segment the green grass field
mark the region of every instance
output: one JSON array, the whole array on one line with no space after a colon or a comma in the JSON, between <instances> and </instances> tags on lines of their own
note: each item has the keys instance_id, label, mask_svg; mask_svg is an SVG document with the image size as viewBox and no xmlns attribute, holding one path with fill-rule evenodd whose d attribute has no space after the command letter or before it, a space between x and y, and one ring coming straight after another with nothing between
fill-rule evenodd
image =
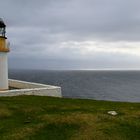
<instances>
[{"instance_id":1,"label":"green grass field","mask_svg":"<svg viewBox=\"0 0 140 140\"><path fill-rule=\"evenodd\" d=\"M101 101L77 99L66 99L46 97L32 96L21 96L17 97L0 97L0 140L140 140L140 103L127 103L115 102ZM118 112L118 115L112 116L106 113L111 110L114 110Z\"/></svg>"}]
</instances>

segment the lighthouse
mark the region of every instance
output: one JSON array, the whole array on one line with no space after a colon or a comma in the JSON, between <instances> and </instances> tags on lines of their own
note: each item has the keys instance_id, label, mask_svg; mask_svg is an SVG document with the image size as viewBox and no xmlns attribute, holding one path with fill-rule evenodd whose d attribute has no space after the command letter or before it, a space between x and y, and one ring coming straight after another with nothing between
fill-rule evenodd
<instances>
[{"instance_id":1,"label":"lighthouse","mask_svg":"<svg viewBox=\"0 0 140 140\"><path fill-rule=\"evenodd\" d=\"M2 19L0 17L0 91L5 90L9 89L8 88L8 62L7 55L9 51L9 49L7 45L7 40L6 42L7 37L5 36L6 30L6 26Z\"/></svg>"}]
</instances>

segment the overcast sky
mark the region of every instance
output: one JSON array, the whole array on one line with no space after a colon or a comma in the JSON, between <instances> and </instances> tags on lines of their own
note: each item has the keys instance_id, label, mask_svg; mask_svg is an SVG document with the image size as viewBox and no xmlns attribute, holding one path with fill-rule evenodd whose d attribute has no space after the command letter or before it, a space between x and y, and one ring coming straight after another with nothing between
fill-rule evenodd
<instances>
[{"instance_id":1,"label":"overcast sky","mask_svg":"<svg viewBox=\"0 0 140 140\"><path fill-rule=\"evenodd\" d=\"M11 51L9 54L9 68L40 69L140 69L140 0L0 0L0 16L5 22L7 26L7 36L11 45L10 47Z\"/></svg>"}]
</instances>

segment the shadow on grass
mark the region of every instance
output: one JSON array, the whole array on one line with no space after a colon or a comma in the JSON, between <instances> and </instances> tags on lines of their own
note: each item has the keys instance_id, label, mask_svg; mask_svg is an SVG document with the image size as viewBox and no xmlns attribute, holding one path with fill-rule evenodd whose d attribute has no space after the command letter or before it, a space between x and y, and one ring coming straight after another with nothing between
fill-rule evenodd
<instances>
[{"instance_id":1,"label":"shadow on grass","mask_svg":"<svg viewBox=\"0 0 140 140\"><path fill-rule=\"evenodd\" d=\"M61 140L67 140L71 138L69 137L72 137L80 128L80 126L76 124L59 123L58 123L50 123L47 125L36 134L29 137L31 138L28 139L33 140L56 140L54 139Z\"/></svg>"}]
</instances>

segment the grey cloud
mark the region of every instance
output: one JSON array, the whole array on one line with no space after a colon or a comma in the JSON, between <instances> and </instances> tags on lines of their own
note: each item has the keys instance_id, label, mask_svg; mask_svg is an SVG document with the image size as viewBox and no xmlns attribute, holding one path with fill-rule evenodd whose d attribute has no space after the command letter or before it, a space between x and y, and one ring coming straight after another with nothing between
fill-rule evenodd
<instances>
[{"instance_id":1,"label":"grey cloud","mask_svg":"<svg viewBox=\"0 0 140 140\"><path fill-rule=\"evenodd\" d=\"M0 17L3 17L7 25L7 35L11 43L10 64L12 59L14 65L19 65L19 61L26 62L27 58L30 62L27 63L34 63L33 60L37 58L38 65L45 65L45 63L39 64L42 60L46 60L48 65L52 68L65 67L77 67L73 65L77 65L80 68L87 64L88 64L89 68L93 62L94 62L95 67L98 67L98 63L104 67L108 65L108 60L112 62L109 63L110 66L115 67L113 64L114 64L116 58L120 63L120 68L125 62L125 64L132 59L131 56L124 60L124 57L120 57L125 61L120 61L119 54L114 57L110 55L106 54L97 53L92 59L97 61L90 62L91 57L84 58L79 54L74 54L76 48L70 49L60 49L61 45L61 42L74 41L80 41L95 40L108 42L127 41L129 42L134 41L139 41L140 31L140 15L139 17L140 9L140 1L138 0L84 0L23 0L5 0L1 1L0 10ZM62 66L58 66L57 63L60 64L60 61ZM83 64L83 59L87 60ZM74 63L74 58L77 63ZM49 60L53 58L53 61ZM117 63L116 67L119 67Z\"/></svg>"}]
</instances>

